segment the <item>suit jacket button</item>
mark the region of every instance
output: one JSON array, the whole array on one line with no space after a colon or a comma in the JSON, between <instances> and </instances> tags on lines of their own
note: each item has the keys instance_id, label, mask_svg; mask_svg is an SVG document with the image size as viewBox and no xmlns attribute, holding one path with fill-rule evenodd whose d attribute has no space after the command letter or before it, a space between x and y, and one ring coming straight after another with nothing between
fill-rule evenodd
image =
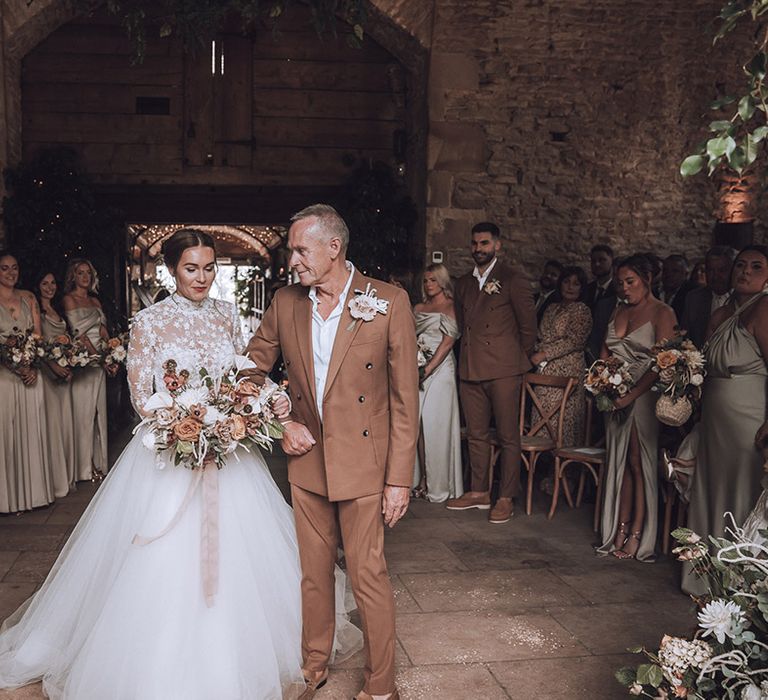
<instances>
[{"instance_id":1,"label":"suit jacket button","mask_svg":"<svg viewBox=\"0 0 768 700\"><path fill-rule=\"evenodd\" d=\"M367 429L362 432L363 437L368 437L369 435L369 429L368 431Z\"/></svg>"},{"instance_id":2,"label":"suit jacket button","mask_svg":"<svg viewBox=\"0 0 768 700\"><path fill-rule=\"evenodd\" d=\"M364 403L365 401L365 396L361 395L358 399L358 400L360 403Z\"/></svg>"},{"instance_id":3,"label":"suit jacket button","mask_svg":"<svg viewBox=\"0 0 768 700\"><path fill-rule=\"evenodd\" d=\"M291 364L291 360L287 360L286 362L286 366L290 366Z\"/></svg>"},{"instance_id":4,"label":"suit jacket button","mask_svg":"<svg viewBox=\"0 0 768 700\"><path fill-rule=\"evenodd\" d=\"M300 393L296 393L298 394L296 396L297 400L301 400L302 397Z\"/></svg>"},{"instance_id":5,"label":"suit jacket button","mask_svg":"<svg viewBox=\"0 0 768 700\"><path fill-rule=\"evenodd\" d=\"M373 364L369 362L369 363L366 364L366 369L371 370L373 368Z\"/></svg>"}]
</instances>

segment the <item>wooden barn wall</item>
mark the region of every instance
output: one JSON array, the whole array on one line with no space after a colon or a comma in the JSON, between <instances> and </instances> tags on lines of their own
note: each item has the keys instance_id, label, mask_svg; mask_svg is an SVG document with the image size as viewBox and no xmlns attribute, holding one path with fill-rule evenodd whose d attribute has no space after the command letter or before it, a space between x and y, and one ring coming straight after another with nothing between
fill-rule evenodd
<instances>
[{"instance_id":1,"label":"wooden barn wall","mask_svg":"<svg viewBox=\"0 0 768 700\"><path fill-rule=\"evenodd\" d=\"M25 159L45 146L70 146L80 153L87 171L101 184L334 186L343 182L360 162L379 159L395 166L393 146L396 131L406 128L406 90L404 69L392 56L369 38L361 50L348 46L345 38L320 40L312 30L283 30L276 38L268 31L251 38L235 31L217 36L215 57L209 45L186 56L177 41L150 40L143 63L132 66L132 48L121 29L106 15L80 19L59 28L25 57L22 66L23 152ZM138 98L168 98L169 114L137 114ZM225 70L221 74L222 46ZM290 26L304 26L300 20Z\"/></svg>"}]
</instances>

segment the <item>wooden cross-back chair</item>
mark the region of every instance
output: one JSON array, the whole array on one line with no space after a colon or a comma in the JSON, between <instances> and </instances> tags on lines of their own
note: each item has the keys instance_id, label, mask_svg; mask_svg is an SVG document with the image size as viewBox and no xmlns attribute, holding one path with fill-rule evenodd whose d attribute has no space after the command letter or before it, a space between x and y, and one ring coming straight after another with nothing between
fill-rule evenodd
<instances>
[{"instance_id":1,"label":"wooden cross-back chair","mask_svg":"<svg viewBox=\"0 0 768 700\"><path fill-rule=\"evenodd\" d=\"M553 495L548 518L551 519L554 515L557 507L561 483L570 508L574 508L574 502L565 476L567 468L573 464L581 467L579 478L576 504L577 508L581 503L584 490L586 476L589 474L595 482L596 490L596 498L593 516L593 531L597 531L602 504L602 494L605 477L606 451L604 445L592 445L593 400L587 395L586 405L585 438L581 446L563 447L555 451L555 473ZM604 437L600 442L604 444Z\"/></svg>"},{"instance_id":2,"label":"wooden cross-back chair","mask_svg":"<svg viewBox=\"0 0 768 700\"><path fill-rule=\"evenodd\" d=\"M528 473L526 500L526 514L531 515L534 477L539 456L547 452L554 452L562 446L564 414L567 402L576 387L577 378L553 376L529 373L524 375L521 393L520 417L521 457ZM543 387L562 390L561 400L550 408L545 409L542 405L541 399L536 392L536 387ZM530 403L531 408L535 407L539 415L535 422L533 412L527 412L526 407ZM531 419L526 426L526 417ZM553 421L556 425L553 435Z\"/></svg>"}]
</instances>

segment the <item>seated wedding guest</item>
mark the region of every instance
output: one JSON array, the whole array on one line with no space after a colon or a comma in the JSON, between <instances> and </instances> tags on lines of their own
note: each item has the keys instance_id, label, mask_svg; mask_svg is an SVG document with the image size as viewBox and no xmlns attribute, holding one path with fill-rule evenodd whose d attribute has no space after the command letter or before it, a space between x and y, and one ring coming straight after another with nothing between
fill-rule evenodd
<instances>
[{"instance_id":1,"label":"seated wedding guest","mask_svg":"<svg viewBox=\"0 0 768 700\"><path fill-rule=\"evenodd\" d=\"M41 372L43 383L48 434L48 442L50 461L53 472L54 488L56 497L64 497L74 485L75 477L74 431L72 393L72 368L62 366L53 360L49 360ZM37 276L34 287L40 306L42 335L47 342L61 336L68 336L66 321L57 296L58 286L54 274L44 267Z\"/></svg>"},{"instance_id":2,"label":"seated wedding guest","mask_svg":"<svg viewBox=\"0 0 768 700\"><path fill-rule=\"evenodd\" d=\"M79 481L97 478L107 473L107 431L106 372L100 365L78 370L72 381L72 391L73 405L77 407L74 417L75 439L75 479ZM100 340L107 340L109 336L105 324L106 320L97 296L98 280L95 268L88 260L76 259L69 263L65 276L63 306L72 336L76 340L82 341L94 355L99 355Z\"/></svg>"},{"instance_id":3,"label":"seated wedding guest","mask_svg":"<svg viewBox=\"0 0 768 700\"><path fill-rule=\"evenodd\" d=\"M634 384L625 396L615 401L615 412L606 416L607 470L601 524L602 543L597 552L603 555L611 554L620 559L653 560L656 540L658 499L657 492L658 437L659 425L655 415L656 394L649 392L657 376L651 369L651 348L656 342L673 337L676 321L673 310L653 296L651 290L653 270L648 256L638 254L621 261L617 269L617 285L624 303L618 306L610 322L601 356L605 358L612 356L626 363Z\"/></svg>"},{"instance_id":4,"label":"seated wedding guest","mask_svg":"<svg viewBox=\"0 0 768 700\"><path fill-rule=\"evenodd\" d=\"M423 301L414 307L417 336L420 344L428 348L431 355L422 370L421 413L421 430L423 441L423 452L418 453L414 476L414 495L427 498L431 502L443 502L450 498L457 498L464 494L461 448L459 408L456 381L456 366L452 350L459 333L453 301L453 288L447 268L441 264L432 264L426 267L423 277Z\"/></svg>"},{"instance_id":5,"label":"seated wedding guest","mask_svg":"<svg viewBox=\"0 0 768 700\"><path fill-rule=\"evenodd\" d=\"M25 367L13 369L0 364L0 478L0 513L18 512L49 504L54 501L54 486L47 442L48 429L46 422L44 390L36 369ZM16 258L8 252L0 251L0 342L6 341L9 336L32 332L39 335L41 330L39 308L33 293L15 288L19 278L19 266Z\"/></svg>"},{"instance_id":6,"label":"seated wedding guest","mask_svg":"<svg viewBox=\"0 0 768 700\"><path fill-rule=\"evenodd\" d=\"M592 317L588 306L583 302L587 288L586 274L581 267L566 266L561 273L553 301L546 310L539 326L538 339L531 361L543 375L578 378L578 383L566 406L563 427L563 446L575 446L584 437L585 399L582 379L585 373L585 348L592 326ZM556 388L537 387L536 391L544 410L549 410L560 404L562 391ZM534 406L532 417L533 423L539 419L539 414ZM552 438L556 436L557 426L553 425L551 431Z\"/></svg>"},{"instance_id":7,"label":"seated wedding guest","mask_svg":"<svg viewBox=\"0 0 768 700\"><path fill-rule=\"evenodd\" d=\"M705 264L705 260L698 260L693 266L689 278L689 282L696 288L706 287L707 283Z\"/></svg>"},{"instance_id":8,"label":"seated wedding guest","mask_svg":"<svg viewBox=\"0 0 768 700\"><path fill-rule=\"evenodd\" d=\"M598 301L602 299L616 296L613 280L614 274L614 254L612 248L606 244L597 244L590 250L590 268L594 279L588 284L585 295L585 302L593 311ZM604 336L600 336L601 343Z\"/></svg>"},{"instance_id":9,"label":"seated wedding guest","mask_svg":"<svg viewBox=\"0 0 768 700\"><path fill-rule=\"evenodd\" d=\"M556 260L551 259L546 261L541 275L539 279L539 290L534 296L534 300L537 317L537 321L540 322L545 310L551 301L553 293L556 291L557 283L563 268L562 264Z\"/></svg>"},{"instance_id":10,"label":"seated wedding guest","mask_svg":"<svg viewBox=\"0 0 768 700\"><path fill-rule=\"evenodd\" d=\"M688 526L707 543L709 536L721 537L729 523L724 517L726 512L732 513L737 527L742 525L761 494L761 480L764 475L762 449L768 440L768 282L768 246L750 245L741 251L734 262L731 283L733 291L732 298L712 315L706 349L707 373L703 389L700 436L691 490ZM683 578L683 591L697 595L706 592L706 586L686 566Z\"/></svg>"},{"instance_id":11,"label":"seated wedding guest","mask_svg":"<svg viewBox=\"0 0 768 700\"><path fill-rule=\"evenodd\" d=\"M686 295L684 308L680 322L681 328L687 331L688 336L698 348L702 348L705 338L706 330L713 313L727 302L730 292L730 286L731 268L737 252L728 246L715 246L708 251L705 258L706 286L692 290Z\"/></svg>"},{"instance_id":12,"label":"seated wedding guest","mask_svg":"<svg viewBox=\"0 0 768 700\"><path fill-rule=\"evenodd\" d=\"M684 255L673 254L664 259L662 270L662 293L659 299L672 308L678 320L682 318L686 296L691 289L695 288L688 278L688 264Z\"/></svg>"},{"instance_id":13,"label":"seated wedding guest","mask_svg":"<svg viewBox=\"0 0 768 700\"><path fill-rule=\"evenodd\" d=\"M651 290L653 295L659 300L663 294L662 287L663 261L659 256L652 252L639 253L645 256L650 261L652 272L652 277Z\"/></svg>"}]
</instances>

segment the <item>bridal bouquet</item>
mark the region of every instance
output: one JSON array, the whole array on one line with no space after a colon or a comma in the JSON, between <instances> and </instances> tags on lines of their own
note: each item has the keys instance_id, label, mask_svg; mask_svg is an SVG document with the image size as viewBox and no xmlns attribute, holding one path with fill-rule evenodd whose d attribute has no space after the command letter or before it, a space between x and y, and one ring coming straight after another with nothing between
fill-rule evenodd
<instances>
[{"instance_id":1,"label":"bridal bouquet","mask_svg":"<svg viewBox=\"0 0 768 700\"><path fill-rule=\"evenodd\" d=\"M45 344L41 337L31 331L8 334L0 345L0 362L13 372L32 367L40 363L45 357Z\"/></svg>"},{"instance_id":2,"label":"bridal bouquet","mask_svg":"<svg viewBox=\"0 0 768 700\"><path fill-rule=\"evenodd\" d=\"M262 387L239 375L243 370L255 368L255 364L245 357L236 356L236 366L215 379L204 367L198 370L201 384L191 387L189 370L179 370L175 360L170 359L163 365L165 390L154 394L143 407L152 414L139 423L150 428L142 440L145 447L156 452L157 466L162 469L169 462L191 469L201 468L207 460L214 460L218 468L223 467L227 455L234 453L238 446L248 447L254 445L271 450L272 442L282 436L283 427L275 415L274 402L281 397L288 398L286 392L268 379Z\"/></svg>"},{"instance_id":3,"label":"bridal bouquet","mask_svg":"<svg viewBox=\"0 0 768 700\"><path fill-rule=\"evenodd\" d=\"M629 651L644 654L648 661L635 668L622 668L615 674L618 681L627 687L630 695L658 699L687 698L701 700L763 700L768 697L768 551L763 534L748 535L744 529L735 526L731 517L732 526L726 529L727 538L711 538L712 552L696 533L686 528L680 528L671 533L680 545L673 550L680 560L691 562L695 571L708 582L709 594L697 600L698 610L698 627L691 639L664 636L657 652L640 647Z\"/></svg>"},{"instance_id":4,"label":"bridal bouquet","mask_svg":"<svg viewBox=\"0 0 768 700\"><path fill-rule=\"evenodd\" d=\"M102 340L100 349L101 355L101 362L107 370L116 370L119 365L125 363L127 356L128 333L124 333L106 340Z\"/></svg>"},{"instance_id":5,"label":"bridal bouquet","mask_svg":"<svg viewBox=\"0 0 768 700\"><path fill-rule=\"evenodd\" d=\"M691 415L694 406L701 398L702 385L706 374L704 356L691 341L681 336L655 344L652 350L653 361L652 370L658 374L658 378L651 389L660 394L656 407L656 414L660 421L668 425L679 426L685 423Z\"/></svg>"},{"instance_id":6,"label":"bridal bouquet","mask_svg":"<svg viewBox=\"0 0 768 700\"><path fill-rule=\"evenodd\" d=\"M626 395L630 390L634 383L630 374L627 363L612 356L604 360L599 358L587 370L584 385L586 390L595 397L595 402L598 409L603 412L610 412L615 410L614 401Z\"/></svg>"}]
</instances>

